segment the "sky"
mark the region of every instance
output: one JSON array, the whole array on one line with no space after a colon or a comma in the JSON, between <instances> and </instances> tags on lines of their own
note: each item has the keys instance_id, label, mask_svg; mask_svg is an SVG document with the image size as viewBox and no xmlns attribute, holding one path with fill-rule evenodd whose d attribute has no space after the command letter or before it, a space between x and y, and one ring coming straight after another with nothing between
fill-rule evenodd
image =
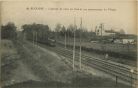
<instances>
[{"instance_id":1,"label":"sky","mask_svg":"<svg viewBox=\"0 0 138 88\"><path fill-rule=\"evenodd\" d=\"M35 2L27 1L14 1L12 2L8 1L2 2L1 7L1 21L3 25L7 24L9 22L14 22L18 29L18 30L22 30L21 27L22 25L27 24L37 23L42 24L48 24L51 29L54 30L56 24L59 23L65 26L66 27L68 27L69 24L74 24L74 20L75 18L75 22L78 28L80 27L80 18L82 18L82 26L86 28L90 31L93 30L94 32L96 26L102 23L103 23L106 30L114 29L115 31L119 31L120 29L124 29L127 34L134 34L138 33L136 31L137 24L136 26L136 3L133 1L76 1L72 2L66 1L60 1L56 0L54 1L33 1Z\"/></svg>"}]
</instances>

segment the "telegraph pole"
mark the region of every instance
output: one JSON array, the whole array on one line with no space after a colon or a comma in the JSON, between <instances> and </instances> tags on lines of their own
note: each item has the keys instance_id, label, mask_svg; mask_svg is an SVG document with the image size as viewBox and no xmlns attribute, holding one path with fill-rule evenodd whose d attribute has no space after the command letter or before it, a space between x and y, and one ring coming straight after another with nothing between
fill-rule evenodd
<instances>
[{"instance_id":1,"label":"telegraph pole","mask_svg":"<svg viewBox=\"0 0 138 88\"><path fill-rule=\"evenodd\" d=\"M23 40L25 40L25 33L23 33Z\"/></svg>"},{"instance_id":2,"label":"telegraph pole","mask_svg":"<svg viewBox=\"0 0 138 88\"><path fill-rule=\"evenodd\" d=\"M69 46L69 32L67 30L67 43Z\"/></svg>"},{"instance_id":3,"label":"telegraph pole","mask_svg":"<svg viewBox=\"0 0 138 88\"><path fill-rule=\"evenodd\" d=\"M75 65L74 61L75 63L74 59L75 61L75 37L76 25L76 21L74 17L74 38L73 51L73 71L75 67L74 63Z\"/></svg>"},{"instance_id":4,"label":"telegraph pole","mask_svg":"<svg viewBox=\"0 0 138 88\"><path fill-rule=\"evenodd\" d=\"M80 29L80 55L79 62L80 62L79 65L81 71L81 37L82 25L82 19L81 17Z\"/></svg>"},{"instance_id":5,"label":"telegraph pole","mask_svg":"<svg viewBox=\"0 0 138 88\"><path fill-rule=\"evenodd\" d=\"M102 22L100 26L101 28L101 37L102 35Z\"/></svg>"},{"instance_id":6,"label":"telegraph pole","mask_svg":"<svg viewBox=\"0 0 138 88\"><path fill-rule=\"evenodd\" d=\"M66 31L65 33L65 50L66 48Z\"/></svg>"},{"instance_id":7,"label":"telegraph pole","mask_svg":"<svg viewBox=\"0 0 138 88\"><path fill-rule=\"evenodd\" d=\"M133 88L133 76L134 70L132 69L130 70L131 74L131 87Z\"/></svg>"},{"instance_id":8,"label":"telegraph pole","mask_svg":"<svg viewBox=\"0 0 138 88\"><path fill-rule=\"evenodd\" d=\"M65 30L65 50L66 48L66 28ZM64 26L63 25L63 27L64 27Z\"/></svg>"},{"instance_id":9,"label":"telegraph pole","mask_svg":"<svg viewBox=\"0 0 138 88\"><path fill-rule=\"evenodd\" d=\"M103 22L102 24L101 22L101 36L103 36L104 26Z\"/></svg>"},{"instance_id":10,"label":"telegraph pole","mask_svg":"<svg viewBox=\"0 0 138 88\"><path fill-rule=\"evenodd\" d=\"M36 47L37 45L37 31L36 33Z\"/></svg>"},{"instance_id":11,"label":"telegraph pole","mask_svg":"<svg viewBox=\"0 0 138 88\"><path fill-rule=\"evenodd\" d=\"M33 47L34 45L34 31L33 33Z\"/></svg>"}]
</instances>

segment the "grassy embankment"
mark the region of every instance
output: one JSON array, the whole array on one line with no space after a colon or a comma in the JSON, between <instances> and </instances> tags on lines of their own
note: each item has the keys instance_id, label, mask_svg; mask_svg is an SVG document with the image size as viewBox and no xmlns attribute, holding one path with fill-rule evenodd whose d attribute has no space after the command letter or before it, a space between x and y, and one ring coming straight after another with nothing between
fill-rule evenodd
<instances>
[{"instance_id":1,"label":"grassy embankment","mask_svg":"<svg viewBox=\"0 0 138 88\"><path fill-rule=\"evenodd\" d=\"M3 85L4 85L9 81L11 80L13 73L12 74L13 70L15 70L17 67L17 63L16 62L19 58L18 52L17 51L12 41L10 40L1 40L1 51L0 49L1 53L1 80Z\"/></svg>"}]
</instances>

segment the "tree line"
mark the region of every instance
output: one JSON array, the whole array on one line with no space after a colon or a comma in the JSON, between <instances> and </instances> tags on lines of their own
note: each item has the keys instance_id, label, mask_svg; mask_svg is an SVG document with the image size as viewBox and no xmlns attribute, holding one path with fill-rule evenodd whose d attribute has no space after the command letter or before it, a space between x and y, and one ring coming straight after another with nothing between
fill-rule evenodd
<instances>
[{"instance_id":1,"label":"tree line","mask_svg":"<svg viewBox=\"0 0 138 88\"><path fill-rule=\"evenodd\" d=\"M37 34L37 38L40 39L45 39L50 37L51 38L56 38L56 39L60 37L64 37L65 35L71 38L73 38L74 36L74 31L75 33L75 37L77 38L81 37L80 36L80 33L83 38L87 38L90 37L95 36L95 33L93 32L86 31L88 30L85 28L82 29L78 28L71 24L67 27L63 26L65 25L57 24L53 30L52 31L48 25L40 24L32 23L34 24L26 24L22 26L23 32L24 33L26 33L27 38L31 38L29 39L33 38L34 34L36 37L36 32Z\"/></svg>"},{"instance_id":2,"label":"tree line","mask_svg":"<svg viewBox=\"0 0 138 88\"><path fill-rule=\"evenodd\" d=\"M73 38L74 36L74 31L75 33L75 37L78 38L80 37L80 35L84 38L89 38L95 36L95 32L91 31L89 31L85 28L84 27L82 28L78 27L75 25L71 24L67 27L63 26L65 25L62 26L61 24L57 24L55 30L56 34L60 35L61 36L65 36L65 34L70 37Z\"/></svg>"},{"instance_id":3,"label":"tree line","mask_svg":"<svg viewBox=\"0 0 138 88\"><path fill-rule=\"evenodd\" d=\"M35 37L37 34L37 38L40 39L45 39L49 37L52 38L64 37L66 35L68 37L72 38L74 37L74 33L75 33L75 37L78 38L80 37L80 35L84 38L89 38L95 36L95 33L91 31L87 31L87 29L85 28L80 28L71 24L67 27L65 27L65 26L58 23L58 25L57 23L54 29L51 29L48 25L44 24L39 24L34 23L30 24L25 24L21 26L23 27L20 27L24 30L22 30L22 34L26 34L25 35L27 39L32 39L34 35ZM7 23L8 24L2 26L1 29L1 37L3 38L12 39L17 37L17 28L14 23L11 22Z\"/></svg>"}]
</instances>

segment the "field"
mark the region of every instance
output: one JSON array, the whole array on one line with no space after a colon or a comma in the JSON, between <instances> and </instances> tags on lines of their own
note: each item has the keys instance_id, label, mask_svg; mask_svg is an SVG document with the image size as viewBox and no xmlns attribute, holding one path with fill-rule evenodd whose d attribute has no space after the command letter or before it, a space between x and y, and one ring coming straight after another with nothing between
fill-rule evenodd
<instances>
[{"instance_id":1,"label":"field","mask_svg":"<svg viewBox=\"0 0 138 88\"><path fill-rule=\"evenodd\" d=\"M123 84L118 83L118 85L116 85L116 82L109 78L102 77L90 74L90 73L83 71L78 71L80 70L73 71L71 66L64 61L62 56L59 55L47 49L37 46L33 46L32 43L25 41L26 42L18 41L2 40L2 44L1 42L2 48L2 78L3 86L5 86L5 88L19 88L19 84L20 85L24 86L25 85L29 87L30 88L34 88L33 85L39 86L39 88L46 86L49 87L49 86L58 87L77 87L94 88L96 87L103 88L103 86L107 88L128 88L130 87ZM64 58L64 59L68 59L69 58ZM26 87L21 87L24 88Z\"/></svg>"},{"instance_id":2,"label":"field","mask_svg":"<svg viewBox=\"0 0 138 88\"><path fill-rule=\"evenodd\" d=\"M135 55L136 57L136 45L132 44L122 44L108 43L104 43L98 42L94 43L87 40L82 40L82 47L89 49L97 50L107 52L112 52L117 53L121 55L122 54L123 55L134 56ZM69 45L73 45L73 39L69 39L68 41L67 39L67 44ZM79 39L76 39L76 46L79 46L80 42L79 43ZM64 39L62 37L59 41L64 43Z\"/></svg>"},{"instance_id":3,"label":"field","mask_svg":"<svg viewBox=\"0 0 138 88\"><path fill-rule=\"evenodd\" d=\"M103 58L104 60L105 54L108 54L109 55L109 59L114 61L117 62L124 64L129 65L136 67L137 61L136 62L137 58L137 49L136 45L119 44L113 44L109 43L105 44L101 43L96 43L88 42L88 40L82 40L82 49L84 52L85 54L85 52L100 58ZM68 39L66 45L67 43L67 47L72 48L73 46L72 47L73 43L73 39ZM65 45L65 43L64 38L62 38L58 40L57 43L64 47ZM79 39L76 39L76 49L79 49L80 44Z\"/></svg>"}]
</instances>

